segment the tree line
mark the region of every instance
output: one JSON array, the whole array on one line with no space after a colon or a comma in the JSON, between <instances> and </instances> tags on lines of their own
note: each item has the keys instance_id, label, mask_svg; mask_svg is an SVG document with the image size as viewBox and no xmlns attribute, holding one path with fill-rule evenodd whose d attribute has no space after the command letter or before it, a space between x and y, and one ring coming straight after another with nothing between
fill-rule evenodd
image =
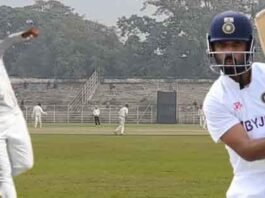
<instances>
[{"instance_id":1,"label":"tree line","mask_svg":"<svg viewBox=\"0 0 265 198\"><path fill-rule=\"evenodd\" d=\"M116 27L109 27L87 19L77 13L70 7L58 1L51 0L49 1L37 0L34 5L17 8L13 8L5 6L0 6L0 39L11 33L24 30L32 26L36 26L40 28L41 33L38 39L29 42L18 44L9 49L4 57L9 75L20 77L63 78L88 78L95 69L103 76L125 78L129 77L162 78L189 78L193 79L202 78L215 78L209 70L206 54L206 35L210 21L215 14L221 11L232 9L245 12L252 16L258 11L265 7L265 3L261 0L221 0L145 0L142 10L151 6L155 8L154 16L141 16L133 15L129 17L121 17L118 21ZM260 52L257 58L262 59Z\"/></svg>"}]
</instances>

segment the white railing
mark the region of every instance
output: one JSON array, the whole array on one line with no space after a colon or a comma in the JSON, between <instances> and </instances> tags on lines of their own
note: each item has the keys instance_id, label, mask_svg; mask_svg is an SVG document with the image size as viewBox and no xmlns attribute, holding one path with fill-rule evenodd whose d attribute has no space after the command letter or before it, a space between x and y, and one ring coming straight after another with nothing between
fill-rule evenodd
<instances>
[{"instance_id":1,"label":"white railing","mask_svg":"<svg viewBox=\"0 0 265 198\"><path fill-rule=\"evenodd\" d=\"M94 106L88 105L80 105L80 111L71 111L69 106L53 105L49 105L45 106L43 105L44 110L49 114L43 116L43 122L50 123L93 123L94 119L92 113ZM147 123L152 123L150 124L156 123L157 116L156 111L156 105L149 105L148 108L145 106L135 106L129 106L129 113L127 119L127 123L134 123L138 124ZM177 123L182 124L195 124L199 123L199 118L196 109L183 110L182 108L177 108ZM112 105L107 107L105 106L99 106L101 112L100 117L100 121L103 123L118 123L118 112L121 107ZM33 121L31 116L32 112L33 106L26 106L23 110L24 115L28 123Z\"/></svg>"}]
</instances>

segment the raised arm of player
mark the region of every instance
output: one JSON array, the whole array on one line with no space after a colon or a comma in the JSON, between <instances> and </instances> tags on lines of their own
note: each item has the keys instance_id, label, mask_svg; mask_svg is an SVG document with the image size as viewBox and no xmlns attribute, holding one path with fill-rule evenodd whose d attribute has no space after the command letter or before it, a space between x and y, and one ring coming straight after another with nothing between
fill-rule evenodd
<instances>
[{"instance_id":1,"label":"raised arm of player","mask_svg":"<svg viewBox=\"0 0 265 198\"><path fill-rule=\"evenodd\" d=\"M39 35L39 30L35 27L33 27L23 32L21 32L15 33L10 35L0 42L0 57L2 57L6 49L7 49L14 44L18 42L23 42L21 41L29 40L35 38Z\"/></svg>"}]
</instances>

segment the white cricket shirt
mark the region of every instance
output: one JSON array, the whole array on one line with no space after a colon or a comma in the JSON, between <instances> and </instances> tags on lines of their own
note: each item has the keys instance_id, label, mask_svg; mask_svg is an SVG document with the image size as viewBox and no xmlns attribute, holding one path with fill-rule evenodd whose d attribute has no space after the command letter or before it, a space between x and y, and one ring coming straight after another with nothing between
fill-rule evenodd
<instances>
[{"instance_id":1,"label":"white cricket shirt","mask_svg":"<svg viewBox=\"0 0 265 198\"><path fill-rule=\"evenodd\" d=\"M99 116L100 115L100 111L97 107L97 109L94 109L93 112L93 116Z\"/></svg>"},{"instance_id":2,"label":"white cricket shirt","mask_svg":"<svg viewBox=\"0 0 265 198\"><path fill-rule=\"evenodd\" d=\"M120 117L124 117L125 118L127 116L128 112L128 108L126 107L122 107L119 111L119 115Z\"/></svg>"},{"instance_id":3,"label":"white cricket shirt","mask_svg":"<svg viewBox=\"0 0 265 198\"><path fill-rule=\"evenodd\" d=\"M239 123L243 125L250 138L256 139L265 137L265 64L261 63L253 63L252 68L252 72L251 83L243 89L239 89L239 84L227 76L220 76L211 87L204 101L203 108L206 118L208 131L215 142L218 142L223 134L227 132L230 128ZM227 198L265 198L265 160L258 160L253 162L249 162L240 157L237 153L233 151L230 147L226 146L230 158L230 162L233 169L234 177L227 194Z\"/></svg>"},{"instance_id":4,"label":"white cricket shirt","mask_svg":"<svg viewBox=\"0 0 265 198\"><path fill-rule=\"evenodd\" d=\"M32 114L34 115L32 116L36 116L39 117L43 114L46 114L46 112L44 112L41 106L37 105L35 106L34 106Z\"/></svg>"},{"instance_id":5,"label":"white cricket shirt","mask_svg":"<svg viewBox=\"0 0 265 198\"><path fill-rule=\"evenodd\" d=\"M5 39L0 41L0 133L6 129L10 124L14 122L15 118L15 114L19 113L20 111L19 106L18 104L13 90L6 70L4 64L3 58L5 50L7 49L15 43L18 42L25 40L21 37L22 32L10 35Z\"/></svg>"}]
</instances>

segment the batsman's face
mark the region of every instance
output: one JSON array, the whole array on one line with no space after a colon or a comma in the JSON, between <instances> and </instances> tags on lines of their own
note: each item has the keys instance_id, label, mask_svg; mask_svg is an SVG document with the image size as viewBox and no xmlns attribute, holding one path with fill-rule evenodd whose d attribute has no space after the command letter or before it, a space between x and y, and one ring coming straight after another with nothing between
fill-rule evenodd
<instances>
[{"instance_id":1,"label":"batsman's face","mask_svg":"<svg viewBox=\"0 0 265 198\"><path fill-rule=\"evenodd\" d=\"M213 48L215 52L217 52L214 56L217 63L217 64L228 65L226 66L239 65L244 64L244 63L246 59L246 53L244 53L247 49L247 42L243 41L219 41L221 42L217 42L213 43Z\"/></svg>"}]
</instances>

